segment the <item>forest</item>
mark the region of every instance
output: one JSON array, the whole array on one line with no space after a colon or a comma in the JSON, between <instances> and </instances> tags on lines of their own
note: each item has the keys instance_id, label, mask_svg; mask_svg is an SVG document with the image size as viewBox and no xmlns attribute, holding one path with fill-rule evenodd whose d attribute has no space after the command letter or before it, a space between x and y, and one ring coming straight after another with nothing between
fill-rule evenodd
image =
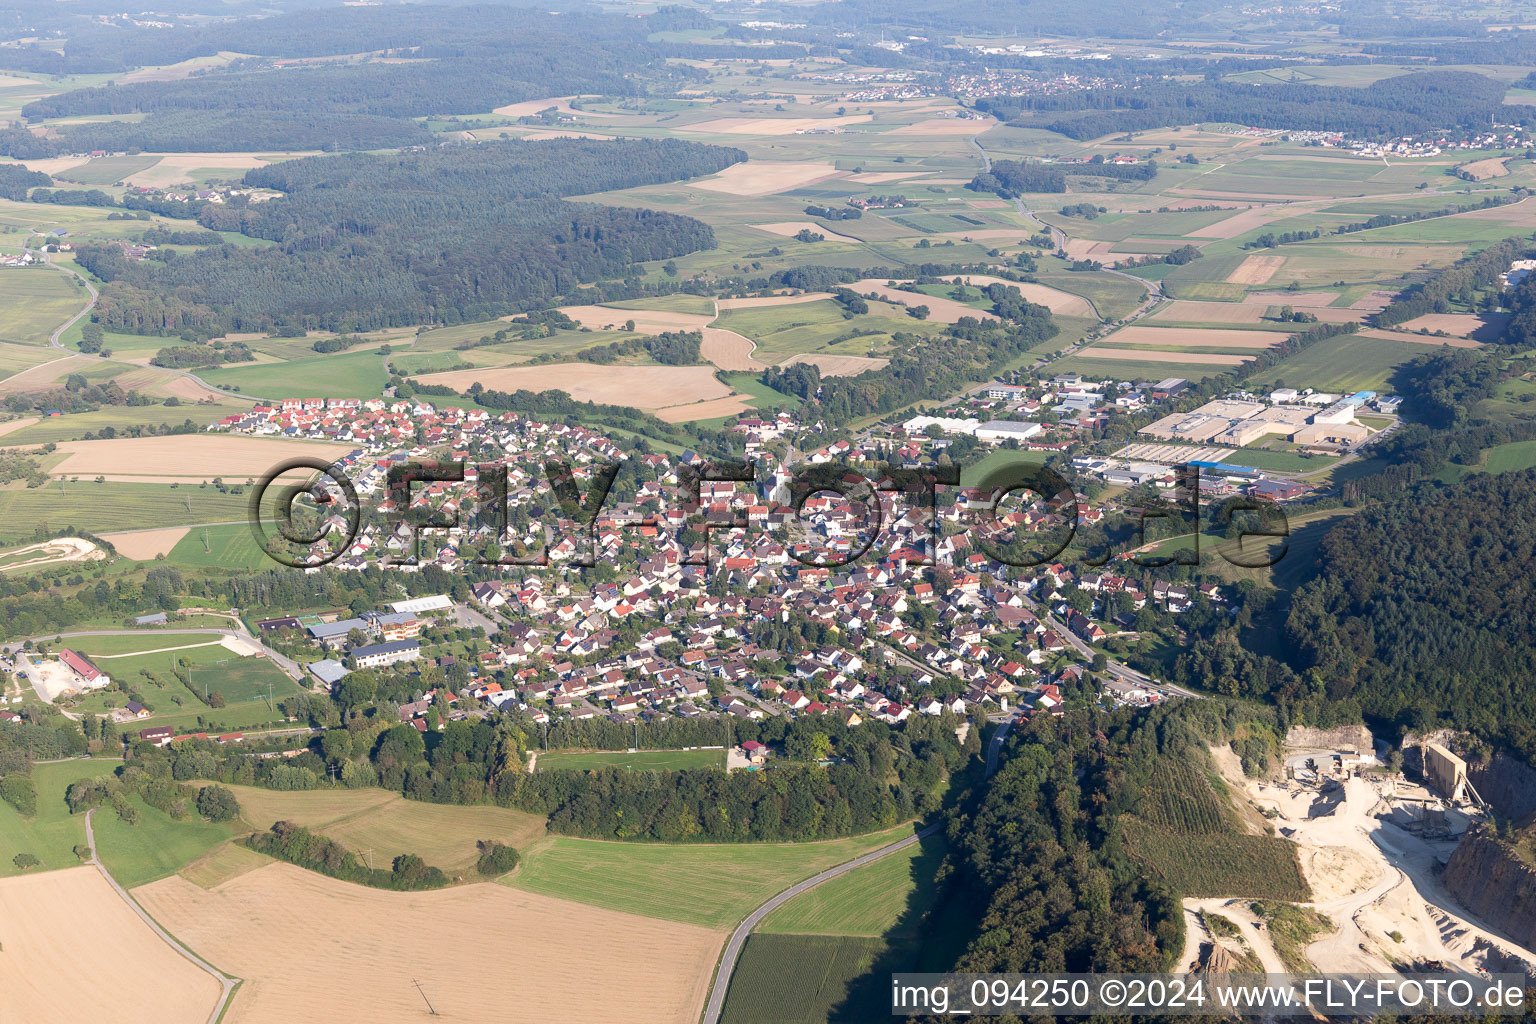
<instances>
[{"instance_id":1,"label":"forest","mask_svg":"<svg viewBox=\"0 0 1536 1024\"><path fill-rule=\"evenodd\" d=\"M570 203L560 197L712 174L744 158L740 150L674 141L563 139L454 146L394 155L353 154L306 158L252 170L245 183L283 191L285 197L262 204L207 205L198 217L205 229L238 231L279 243L267 248L212 247L170 262L129 261L116 246L80 245L77 260L106 283L96 317L109 330L151 333L192 331L204 338L228 331L265 331L286 326L315 330L356 331L391 326L483 320L537 306L587 280L623 276L633 264L713 247L713 231L693 218L645 210Z\"/></svg>"},{"instance_id":2,"label":"forest","mask_svg":"<svg viewBox=\"0 0 1536 1024\"><path fill-rule=\"evenodd\" d=\"M1466 71L1434 70L1387 78L1364 87L1275 84L1257 88L1245 83L1210 81L1192 85L1152 83L1129 89L1090 89L1050 95L978 98L976 106L1008 122L1054 131L1080 141L1112 134L1206 121L1229 122L1265 128L1336 131L1354 136L1391 137L1453 127L1486 127L1490 122L1525 124L1536 122L1536 107L1503 104L1504 83Z\"/></svg>"},{"instance_id":3,"label":"forest","mask_svg":"<svg viewBox=\"0 0 1536 1024\"><path fill-rule=\"evenodd\" d=\"M1475 474L1454 485L1420 484L1398 499L1372 506L1330 530L1319 548L1316 574L1295 594L1284 631L1294 669L1319 683L1330 700L1357 700L1367 714L1415 731L1451 726L1505 741L1527 760L1536 757L1536 697L1525 683L1536 670L1536 593L1528 571L1536 540L1536 470L1497 474Z\"/></svg>"}]
</instances>

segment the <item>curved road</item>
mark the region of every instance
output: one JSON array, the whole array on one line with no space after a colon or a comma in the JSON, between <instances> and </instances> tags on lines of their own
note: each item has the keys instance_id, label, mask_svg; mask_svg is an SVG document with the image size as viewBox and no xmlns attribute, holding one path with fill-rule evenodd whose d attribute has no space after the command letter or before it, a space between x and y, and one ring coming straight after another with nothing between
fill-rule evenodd
<instances>
[{"instance_id":1,"label":"curved road","mask_svg":"<svg viewBox=\"0 0 1536 1024\"><path fill-rule=\"evenodd\" d=\"M99 293L89 279L72 269L50 261L44 252L43 259L48 266L77 280L85 287L89 294L88 302L80 311L66 321L52 333L49 339L50 347L69 354L76 354L61 343L62 334L93 310L99 298ZM158 367L170 373L190 379L205 389L223 396L243 401L261 402L269 399L223 388L209 383L191 372L174 368ZM142 364L105 356L105 361L142 369Z\"/></svg>"},{"instance_id":2,"label":"curved road","mask_svg":"<svg viewBox=\"0 0 1536 1024\"><path fill-rule=\"evenodd\" d=\"M108 871L99 858L91 820L97 808L90 808L85 819L86 842L91 851L91 862L107 882L149 928L180 955L215 978L221 986L221 995L207 1019L207 1024L217 1024L224 1013L235 990L243 980L228 976L198 956L167 932L139 905Z\"/></svg>"},{"instance_id":3,"label":"curved road","mask_svg":"<svg viewBox=\"0 0 1536 1024\"><path fill-rule=\"evenodd\" d=\"M227 629L207 627L171 628L163 631L137 629L95 630L50 633L11 642L1 648L9 655L14 655L26 640L45 641L91 637L133 635L131 636L152 637L158 632L226 637L240 639L258 646L266 657L297 681L303 681L303 669L298 663L264 644L245 630L242 623L240 629Z\"/></svg>"},{"instance_id":4,"label":"curved road","mask_svg":"<svg viewBox=\"0 0 1536 1024\"><path fill-rule=\"evenodd\" d=\"M749 935L764 918L788 901L824 882L866 865L921 841L939 830L943 822L930 825L911 835L808 878L779 893L753 911L734 930L723 949L702 1019L703 1024L718 1024L736 962ZM995 772L1002 743L1016 716L1010 715L1003 722L989 743L985 759L987 778Z\"/></svg>"}]
</instances>

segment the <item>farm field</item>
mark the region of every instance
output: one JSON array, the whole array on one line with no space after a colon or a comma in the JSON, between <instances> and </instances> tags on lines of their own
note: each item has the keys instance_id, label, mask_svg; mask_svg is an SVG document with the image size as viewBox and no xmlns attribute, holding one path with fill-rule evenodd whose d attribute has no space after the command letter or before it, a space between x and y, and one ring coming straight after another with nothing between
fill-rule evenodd
<instances>
[{"instance_id":1,"label":"farm field","mask_svg":"<svg viewBox=\"0 0 1536 1024\"><path fill-rule=\"evenodd\" d=\"M146 803L136 794L127 798L140 815L138 824L127 825L108 807L98 810L92 819L98 855L111 873L127 889L171 875L231 837L231 828L227 823L217 824L203 820L193 809L180 821Z\"/></svg>"},{"instance_id":2,"label":"farm field","mask_svg":"<svg viewBox=\"0 0 1536 1024\"><path fill-rule=\"evenodd\" d=\"M494 806L458 806L409 801L397 794L375 789L281 792L253 787L233 786L241 807L241 819L254 830L265 830L278 820L290 820L329 836L358 853L371 850L377 864L403 853L417 853L427 862L451 873L469 870L478 855L477 840L497 839L522 851L545 835L544 820L536 815Z\"/></svg>"},{"instance_id":3,"label":"farm field","mask_svg":"<svg viewBox=\"0 0 1536 1024\"><path fill-rule=\"evenodd\" d=\"M198 567L214 567L239 570L257 569L276 565L259 545L248 523L239 523L195 528L184 532L169 550L167 560L175 564Z\"/></svg>"},{"instance_id":4,"label":"farm field","mask_svg":"<svg viewBox=\"0 0 1536 1024\"><path fill-rule=\"evenodd\" d=\"M132 477L146 477L150 483L162 480L185 480L195 483L222 477L233 482L261 475L280 462L300 456L312 458L337 458L352 450L348 445L215 434L64 442L58 446L65 458L51 469L54 476L93 478L100 475L133 483Z\"/></svg>"},{"instance_id":5,"label":"farm field","mask_svg":"<svg viewBox=\"0 0 1536 1024\"><path fill-rule=\"evenodd\" d=\"M1322 341L1256 375L1249 386L1258 386L1282 379L1290 386L1340 392L1359 390L1389 390L1388 381L1395 368L1428 351L1426 347L1410 343L1381 339L1358 334L1340 336Z\"/></svg>"},{"instance_id":6,"label":"farm field","mask_svg":"<svg viewBox=\"0 0 1536 1024\"><path fill-rule=\"evenodd\" d=\"M29 345L46 345L52 332L85 306L87 296L84 290L76 286L68 275L44 268L24 268L0 268L0 341Z\"/></svg>"},{"instance_id":7,"label":"farm field","mask_svg":"<svg viewBox=\"0 0 1536 1024\"><path fill-rule=\"evenodd\" d=\"M1218 349L1247 351L1264 349L1280 343L1290 336L1285 333L1234 329L1157 327L1134 324L1115 332L1104 339L1104 344L1117 347L1142 346L1173 352L1188 349ZM1244 307L1240 304L1232 304L1240 310ZM1215 304L1201 302L1202 307Z\"/></svg>"},{"instance_id":8,"label":"farm field","mask_svg":"<svg viewBox=\"0 0 1536 1024\"><path fill-rule=\"evenodd\" d=\"M909 933L933 903L933 877L944 852L943 838L934 836L817 886L798 896L771 913L757 928L756 933L782 933L874 937L886 935L906 921L903 931Z\"/></svg>"},{"instance_id":9,"label":"farm field","mask_svg":"<svg viewBox=\"0 0 1536 1024\"><path fill-rule=\"evenodd\" d=\"M1188 834L1152 825L1130 816L1123 825L1128 847L1151 874L1188 897L1211 896L1264 898L1304 902L1310 895L1296 858L1296 846L1281 838L1228 833L1212 834Z\"/></svg>"},{"instance_id":10,"label":"farm field","mask_svg":"<svg viewBox=\"0 0 1536 1024\"><path fill-rule=\"evenodd\" d=\"M118 1021L128 1024L203 1024L221 996L219 983L156 936L92 865L0 880L0 921L4 921L4 955L0 957L0 990L5 992L4 1019L17 1022Z\"/></svg>"},{"instance_id":11,"label":"farm field","mask_svg":"<svg viewBox=\"0 0 1536 1024\"><path fill-rule=\"evenodd\" d=\"M387 382L379 353L371 351L359 351L297 359L287 362L247 365L233 364L220 369L200 371L198 375L210 384L264 398L302 398L335 397L372 398L379 396Z\"/></svg>"},{"instance_id":12,"label":"farm field","mask_svg":"<svg viewBox=\"0 0 1536 1024\"><path fill-rule=\"evenodd\" d=\"M150 428L182 426L187 423L202 426L228 415L249 410L249 404L225 401L218 403L190 405L185 403L173 408L162 405L106 407L95 411L40 418L8 435L7 444L37 444L83 439L87 433L98 434L103 428L110 427L115 431L136 426Z\"/></svg>"},{"instance_id":13,"label":"farm field","mask_svg":"<svg viewBox=\"0 0 1536 1024\"><path fill-rule=\"evenodd\" d=\"M30 538L37 528L46 524L54 528L67 526L97 532L160 526L173 523L234 521L246 516L246 496L218 492L213 488L153 484L105 483L83 482L20 490L0 489L0 537L7 541Z\"/></svg>"},{"instance_id":14,"label":"farm field","mask_svg":"<svg viewBox=\"0 0 1536 1024\"><path fill-rule=\"evenodd\" d=\"M420 377L421 383L444 385L463 391L477 381L487 389L505 391L527 390L534 391L563 390L577 400L637 407L650 411L692 403L732 397L732 392L714 377L712 366L636 366L620 369L588 363L558 363L531 367L509 367L453 371Z\"/></svg>"},{"instance_id":15,"label":"farm field","mask_svg":"<svg viewBox=\"0 0 1536 1024\"><path fill-rule=\"evenodd\" d=\"M755 933L748 938L734 971L721 1017L722 1024L826 1024L830 1021L860 1021L876 1019L871 1013L889 1014L888 981L881 984L877 995L857 983L890 948L879 938ZM785 984L785 977L795 977L796 984ZM885 1002L876 1010L876 999L884 997Z\"/></svg>"},{"instance_id":16,"label":"farm field","mask_svg":"<svg viewBox=\"0 0 1536 1024\"><path fill-rule=\"evenodd\" d=\"M35 765L32 770L32 779L37 792L37 814L30 818L24 816L8 803L0 801L0 877L20 874L12 859L19 853L32 853L41 863L33 872L73 867L81 863L73 851L74 845L85 843L84 816L70 814L63 797L69 785L77 780L109 774L122 763L116 758L82 759Z\"/></svg>"},{"instance_id":17,"label":"farm field","mask_svg":"<svg viewBox=\"0 0 1536 1024\"><path fill-rule=\"evenodd\" d=\"M189 527L172 527L165 529L99 534L100 539L111 543L121 556L136 560L152 560L161 555L168 554L189 531Z\"/></svg>"},{"instance_id":18,"label":"farm field","mask_svg":"<svg viewBox=\"0 0 1536 1024\"><path fill-rule=\"evenodd\" d=\"M343 882L275 861L206 890L177 875L136 889L134 895L158 921L199 953L246 979L224 1019L227 1024L268 1024L317 1018L394 1021L424 1016L423 993L443 1018L541 1024L553 1020L599 1020L640 1024L692 1024L697 1020L721 941L707 929L626 915L486 883L421 893L386 892ZM462 946L466 937L517 964L516 970L478 971L473 983L465 983L464 965L441 951ZM666 956L636 955L664 949Z\"/></svg>"},{"instance_id":19,"label":"farm field","mask_svg":"<svg viewBox=\"0 0 1536 1024\"><path fill-rule=\"evenodd\" d=\"M643 915L719 929L731 926L754 907L796 881L908 834L906 825L897 829L853 838L802 844L709 844L687 845L607 842L554 836L526 851L523 865L503 883L537 893Z\"/></svg>"},{"instance_id":20,"label":"farm field","mask_svg":"<svg viewBox=\"0 0 1536 1024\"><path fill-rule=\"evenodd\" d=\"M725 767L725 750L652 750L630 751L558 751L538 754L537 766L538 770L587 770L608 767L617 767L632 770L679 770L706 767Z\"/></svg>"}]
</instances>

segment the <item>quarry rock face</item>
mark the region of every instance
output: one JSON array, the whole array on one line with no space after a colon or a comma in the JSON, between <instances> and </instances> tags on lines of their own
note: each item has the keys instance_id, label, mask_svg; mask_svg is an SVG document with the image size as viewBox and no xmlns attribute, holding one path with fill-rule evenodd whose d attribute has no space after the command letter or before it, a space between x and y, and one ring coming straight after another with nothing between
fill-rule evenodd
<instances>
[{"instance_id":1,"label":"quarry rock face","mask_svg":"<svg viewBox=\"0 0 1536 1024\"><path fill-rule=\"evenodd\" d=\"M1373 738L1369 729L1362 724L1325 729L1293 725L1287 732L1284 743L1288 748L1334 750L1356 750L1369 753L1373 750Z\"/></svg>"},{"instance_id":2,"label":"quarry rock face","mask_svg":"<svg viewBox=\"0 0 1536 1024\"><path fill-rule=\"evenodd\" d=\"M1457 847L1445 869L1444 880L1447 887L1459 902L1519 944L1528 947L1536 944L1536 869L1527 864L1510 845L1482 830L1468 835Z\"/></svg>"}]
</instances>

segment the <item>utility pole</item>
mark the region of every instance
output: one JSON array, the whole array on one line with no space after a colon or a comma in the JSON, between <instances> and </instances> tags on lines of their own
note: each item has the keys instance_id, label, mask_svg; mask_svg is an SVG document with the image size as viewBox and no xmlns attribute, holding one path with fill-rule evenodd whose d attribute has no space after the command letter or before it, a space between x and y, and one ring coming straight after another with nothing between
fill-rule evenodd
<instances>
[{"instance_id":1,"label":"utility pole","mask_svg":"<svg viewBox=\"0 0 1536 1024\"><path fill-rule=\"evenodd\" d=\"M418 990L428 1007L431 1015L436 1016L438 1015L435 1009L425 994L419 981L413 979L413 983Z\"/></svg>"}]
</instances>

